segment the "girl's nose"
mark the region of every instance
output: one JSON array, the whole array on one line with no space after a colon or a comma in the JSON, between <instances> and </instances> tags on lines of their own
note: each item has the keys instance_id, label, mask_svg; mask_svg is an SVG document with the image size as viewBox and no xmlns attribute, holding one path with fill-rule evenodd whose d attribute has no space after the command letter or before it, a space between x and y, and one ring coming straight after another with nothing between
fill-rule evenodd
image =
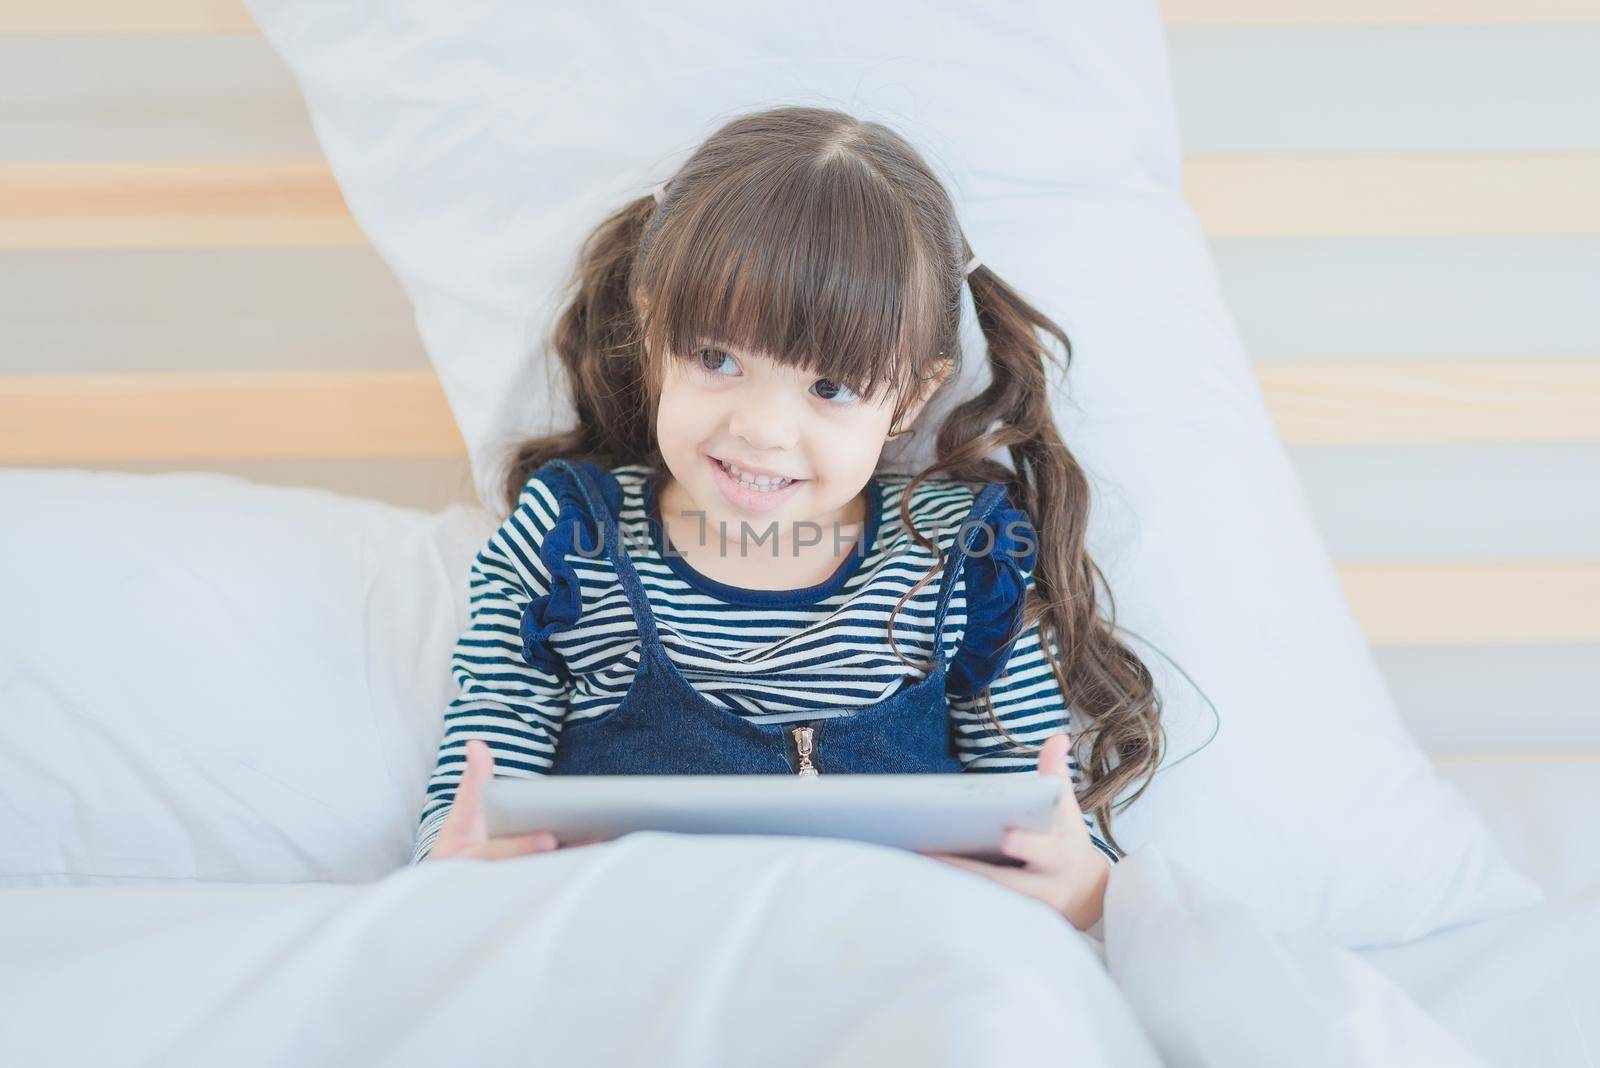
<instances>
[{"instance_id":1,"label":"girl's nose","mask_svg":"<svg viewBox=\"0 0 1600 1068\"><path fill-rule=\"evenodd\" d=\"M730 415L730 432L749 444L752 449L779 451L796 448L799 436L799 419L790 400L774 391L742 396Z\"/></svg>"}]
</instances>

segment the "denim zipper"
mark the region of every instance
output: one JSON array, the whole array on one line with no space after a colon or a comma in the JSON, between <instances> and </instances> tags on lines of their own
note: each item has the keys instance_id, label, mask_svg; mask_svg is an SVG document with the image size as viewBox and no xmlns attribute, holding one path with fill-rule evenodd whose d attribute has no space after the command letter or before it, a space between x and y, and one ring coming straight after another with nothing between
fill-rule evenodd
<instances>
[{"instance_id":1,"label":"denim zipper","mask_svg":"<svg viewBox=\"0 0 1600 1068\"><path fill-rule=\"evenodd\" d=\"M798 725L790 729L795 743L797 765L796 774L802 777L813 777L820 774L820 770L815 766L814 759L816 755L816 732L814 727L809 725Z\"/></svg>"}]
</instances>

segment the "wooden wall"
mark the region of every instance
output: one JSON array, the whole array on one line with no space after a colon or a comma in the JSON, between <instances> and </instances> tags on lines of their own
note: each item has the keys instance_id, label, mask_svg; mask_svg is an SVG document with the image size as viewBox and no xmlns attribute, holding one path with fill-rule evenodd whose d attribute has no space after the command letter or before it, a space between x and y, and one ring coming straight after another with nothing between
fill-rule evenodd
<instances>
[{"instance_id":1,"label":"wooden wall","mask_svg":"<svg viewBox=\"0 0 1600 1068\"><path fill-rule=\"evenodd\" d=\"M1437 754L1600 752L1600 107L1600 0L1166 0L1163 6L1186 156L1185 187L1208 234L1257 373L1355 607L1408 719ZM459 439L396 283L353 224L324 165L293 80L237 4L222 0L9 0L0 10L0 464L215 470L267 481L319 485L431 509L472 495Z\"/></svg>"}]
</instances>

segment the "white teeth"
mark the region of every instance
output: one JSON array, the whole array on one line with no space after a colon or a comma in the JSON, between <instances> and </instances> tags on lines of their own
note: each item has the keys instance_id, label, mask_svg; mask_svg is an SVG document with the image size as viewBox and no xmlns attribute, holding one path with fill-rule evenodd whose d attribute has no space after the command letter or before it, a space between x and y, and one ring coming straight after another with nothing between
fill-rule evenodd
<instances>
[{"instance_id":1,"label":"white teeth","mask_svg":"<svg viewBox=\"0 0 1600 1068\"><path fill-rule=\"evenodd\" d=\"M754 475L746 473L734 465L724 461L718 461L734 480L745 487L769 492L784 488L794 480L787 478L776 478L764 475Z\"/></svg>"}]
</instances>

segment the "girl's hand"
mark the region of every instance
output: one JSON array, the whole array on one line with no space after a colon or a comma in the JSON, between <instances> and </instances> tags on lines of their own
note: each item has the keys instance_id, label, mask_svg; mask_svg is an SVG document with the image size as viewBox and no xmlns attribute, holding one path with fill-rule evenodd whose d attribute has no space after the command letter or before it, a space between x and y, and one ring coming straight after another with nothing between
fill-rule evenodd
<instances>
[{"instance_id":1,"label":"girl's hand","mask_svg":"<svg viewBox=\"0 0 1600 1068\"><path fill-rule=\"evenodd\" d=\"M482 798L483 784L493 777L493 757L486 743L478 739L471 739L465 745L467 766L462 775L450 810L433 845L423 862L454 857L496 860L554 850L560 846L555 835L548 831L488 837ZM601 839L589 839L567 843L568 847L588 844Z\"/></svg>"},{"instance_id":2,"label":"girl's hand","mask_svg":"<svg viewBox=\"0 0 1600 1068\"><path fill-rule=\"evenodd\" d=\"M1065 733L1049 737L1040 753L1037 768L1039 774L1059 775L1064 781L1051 829L1043 833L1009 827L999 846L1001 853L1024 862L1024 867L1007 867L960 856L925 852L920 854L983 875L1052 906L1079 930L1087 930L1100 920L1111 861L1093 844L1076 799L1066 762L1071 740Z\"/></svg>"}]
</instances>

